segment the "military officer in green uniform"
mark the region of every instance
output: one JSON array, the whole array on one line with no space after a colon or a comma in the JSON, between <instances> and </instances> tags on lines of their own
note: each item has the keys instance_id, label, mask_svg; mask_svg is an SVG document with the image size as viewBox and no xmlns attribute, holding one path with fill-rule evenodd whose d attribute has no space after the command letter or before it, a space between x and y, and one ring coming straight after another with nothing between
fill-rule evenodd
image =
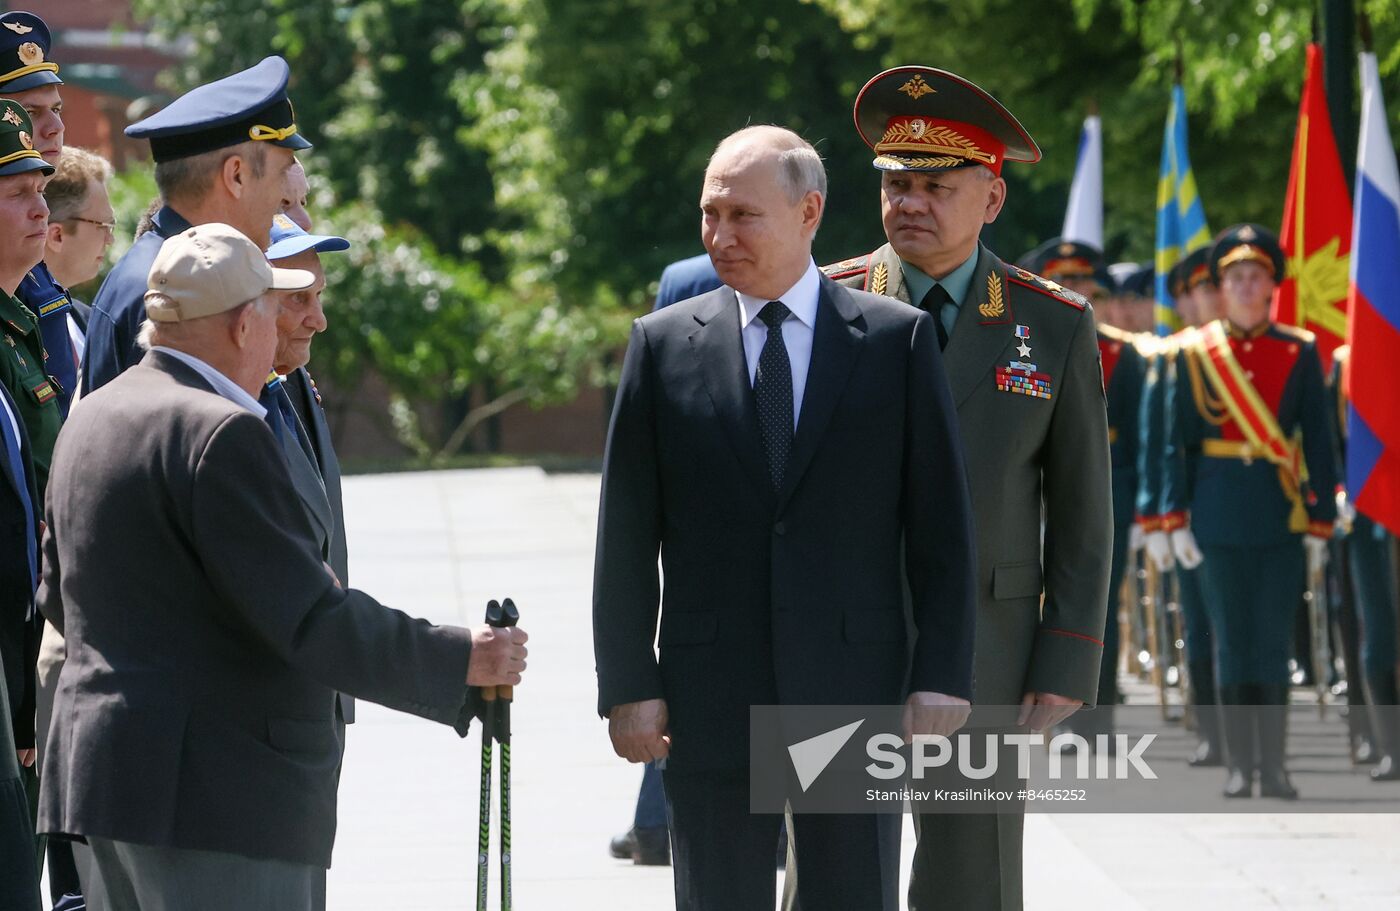
<instances>
[{"instance_id":1,"label":"military officer in green uniform","mask_svg":"<svg viewBox=\"0 0 1400 911\"><path fill-rule=\"evenodd\" d=\"M58 392L45 368L45 353L37 316L14 297L15 290L28 273L44 256L48 210L41 192L44 180L56 170L34 148L31 121L20 103L0 99L0 185L5 189L0 199L0 297L0 380L11 393L30 440L39 496L42 501L52 451L62 420L57 400Z\"/></svg>"},{"instance_id":2,"label":"military officer in green uniform","mask_svg":"<svg viewBox=\"0 0 1400 911\"><path fill-rule=\"evenodd\" d=\"M1042 732L1097 698L1113 531L1107 415L1092 311L1083 297L1003 261L978 241L981 228L996 219L1007 197L1001 167L1006 160L1035 162L1040 150L1015 118L989 94L957 75L929 67L903 65L869 80L855 102L856 125L875 156L887 243L873 252L826 268L829 275L846 284L924 307L934 316L963 437L977 531L978 606L974 682L976 705L1021 707L1011 720ZM1022 907L1022 812L993 814L919 814L909 908L1012 909Z\"/></svg>"},{"instance_id":3,"label":"military officer in green uniform","mask_svg":"<svg viewBox=\"0 0 1400 911\"><path fill-rule=\"evenodd\" d=\"M1135 335L1096 319L1097 339L1107 405L1112 480L1113 546L1096 708L1072 717L1069 727L1086 738L1091 747L1097 745L1096 734L1113 732L1113 711L1119 697L1116 672L1119 647L1119 597L1127 563L1136 514L1140 413L1146 365ZM1090 300L1094 305L1113 296L1114 287L1101 251L1085 243L1053 238L1029 254L1029 270Z\"/></svg>"},{"instance_id":4,"label":"military officer in green uniform","mask_svg":"<svg viewBox=\"0 0 1400 911\"><path fill-rule=\"evenodd\" d=\"M1168 446L1164 494L1165 522L1175 527L1177 559L1189 568L1199 564L1201 587L1212 630L1216 678L1224 711L1224 736L1228 769L1226 797L1249 797L1258 773L1261 796L1296 798L1284 766L1291 639L1306 572L1316 576L1324 566L1335 513L1336 467L1329 437L1320 360L1311 333L1269 321L1269 306L1275 286L1284 277L1284 256L1273 234L1259 225L1246 224L1230 228L1215 241L1210 256L1211 272L1221 289L1226 315L1186 335L1175 358L1175 378L1167 392Z\"/></svg>"},{"instance_id":5,"label":"military officer in green uniform","mask_svg":"<svg viewBox=\"0 0 1400 911\"><path fill-rule=\"evenodd\" d=\"M1197 568L1188 568L1174 557L1171 536L1183 526L1180 515L1167 522L1162 502L1167 426L1165 407L1166 394L1181 341L1198 326L1220 319L1219 295L1210 277L1208 245L1180 260L1169 273L1168 284L1177 315L1186 328L1156 341L1150 348L1141 412L1138 511L1147 553L1160 572L1172 574L1183 619L1186 663L1190 688L1189 697L1194 707L1198 744L1187 762L1196 767L1214 767L1222 764L1220 726L1209 619L1200 590Z\"/></svg>"}]
</instances>

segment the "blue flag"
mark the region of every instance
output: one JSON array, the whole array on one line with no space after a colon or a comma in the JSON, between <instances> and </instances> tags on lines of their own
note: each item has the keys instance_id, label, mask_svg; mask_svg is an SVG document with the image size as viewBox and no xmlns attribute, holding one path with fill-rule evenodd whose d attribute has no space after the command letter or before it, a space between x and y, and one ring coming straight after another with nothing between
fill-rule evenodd
<instances>
[{"instance_id":1,"label":"blue flag","mask_svg":"<svg viewBox=\"0 0 1400 911\"><path fill-rule=\"evenodd\" d=\"M1155 289L1157 333L1166 336L1182 327L1168 285L1170 269L1184 257L1210 242L1211 237L1188 155L1185 95L1181 85L1174 85L1165 128L1158 187L1155 258Z\"/></svg>"}]
</instances>

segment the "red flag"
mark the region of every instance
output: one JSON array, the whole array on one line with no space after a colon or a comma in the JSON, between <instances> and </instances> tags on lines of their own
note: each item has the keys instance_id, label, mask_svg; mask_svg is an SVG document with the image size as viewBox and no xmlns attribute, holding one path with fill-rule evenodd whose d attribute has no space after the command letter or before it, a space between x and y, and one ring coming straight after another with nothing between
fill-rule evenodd
<instances>
[{"instance_id":1,"label":"red flag","mask_svg":"<svg viewBox=\"0 0 1400 911\"><path fill-rule=\"evenodd\" d=\"M1320 46L1312 42L1307 46L1305 78L1280 237L1287 264L1287 277L1278 288L1273 303L1273 318L1279 322L1299 326L1315 333L1324 372L1331 370L1332 351L1344 342L1347 329L1348 277L1352 227L1351 201L1327 107L1322 74L1323 58Z\"/></svg>"}]
</instances>

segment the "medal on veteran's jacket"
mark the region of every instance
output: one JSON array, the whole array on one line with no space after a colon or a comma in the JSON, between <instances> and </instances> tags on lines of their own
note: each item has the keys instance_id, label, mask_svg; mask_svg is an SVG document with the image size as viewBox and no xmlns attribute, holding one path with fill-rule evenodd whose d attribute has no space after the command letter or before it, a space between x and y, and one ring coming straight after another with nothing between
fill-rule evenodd
<instances>
[{"instance_id":1,"label":"medal on veteran's jacket","mask_svg":"<svg viewBox=\"0 0 1400 911\"><path fill-rule=\"evenodd\" d=\"M1015 337L1019 340L1019 344L1017 348L1018 354L1023 360L1030 357L1031 349L1028 342L1030 335L1030 330L1028 326L1018 324L1015 328Z\"/></svg>"}]
</instances>

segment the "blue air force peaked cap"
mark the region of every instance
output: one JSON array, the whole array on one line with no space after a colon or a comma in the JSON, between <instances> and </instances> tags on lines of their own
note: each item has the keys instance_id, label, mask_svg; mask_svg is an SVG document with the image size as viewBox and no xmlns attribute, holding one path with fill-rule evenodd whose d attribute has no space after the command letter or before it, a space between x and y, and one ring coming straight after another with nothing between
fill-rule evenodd
<instances>
[{"instance_id":1,"label":"blue air force peaked cap","mask_svg":"<svg viewBox=\"0 0 1400 911\"><path fill-rule=\"evenodd\" d=\"M299 134L292 107L286 93L290 72L287 62L281 56L269 56L253 67L191 90L155 114L126 128L126 136L150 141L154 159L157 163L196 155L250 141L265 141L287 149L300 150L310 148L312 144Z\"/></svg>"},{"instance_id":2,"label":"blue air force peaked cap","mask_svg":"<svg viewBox=\"0 0 1400 911\"><path fill-rule=\"evenodd\" d=\"M349 240L338 236L311 234L304 230L284 214L279 214L274 217L270 235L270 244L265 253L267 260L277 260L287 258L313 249L317 252L335 252L347 250L351 245Z\"/></svg>"},{"instance_id":3,"label":"blue air force peaked cap","mask_svg":"<svg viewBox=\"0 0 1400 911\"><path fill-rule=\"evenodd\" d=\"M42 158L39 152L34 150L32 138L33 128L30 119L22 105L12 100L0 100L0 177L14 176L34 171L40 171L47 175L54 173L55 168Z\"/></svg>"},{"instance_id":4,"label":"blue air force peaked cap","mask_svg":"<svg viewBox=\"0 0 1400 911\"><path fill-rule=\"evenodd\" d=\"M11 11L0 15L0 94L11 94L52 84L63 84L58 75L59 66L47 59L51 46L51 34L46 24L38 15L23 11Z\"/></svg>"}]
</instances>

